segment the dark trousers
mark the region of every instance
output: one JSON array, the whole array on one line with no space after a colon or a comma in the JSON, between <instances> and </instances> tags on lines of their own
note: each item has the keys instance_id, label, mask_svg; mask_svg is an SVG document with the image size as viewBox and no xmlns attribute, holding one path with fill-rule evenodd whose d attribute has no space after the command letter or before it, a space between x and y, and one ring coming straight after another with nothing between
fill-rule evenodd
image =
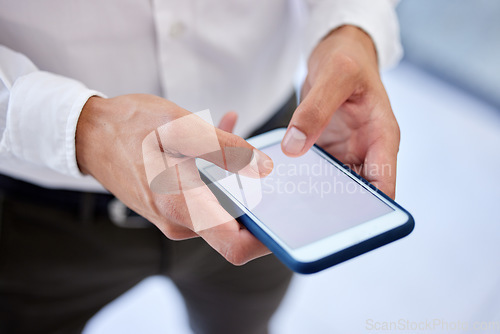
<instances>
[{"instance_id":1,"label":"dark trousers","mask_svg":"<svg viewBox=\"0 0 500 334\"><path fill-rule=\"evenodd\" d=\"M268 321L282 300L292 274L272 255L252 261L241 267L231 265L200 238L183 241L170 241L155 227L133 229L118 227L110 221L105 207L113 196L47 189L0 175L0 333L80 333L89 318L107 304L148 276L155 275L166 275L174 282L184 298L189 314L190 324L195 333L239 334L252 333L267 333ZM283 107L254 134L287 125L295 106L295 95Z\"/></svg>"}]
</instances>

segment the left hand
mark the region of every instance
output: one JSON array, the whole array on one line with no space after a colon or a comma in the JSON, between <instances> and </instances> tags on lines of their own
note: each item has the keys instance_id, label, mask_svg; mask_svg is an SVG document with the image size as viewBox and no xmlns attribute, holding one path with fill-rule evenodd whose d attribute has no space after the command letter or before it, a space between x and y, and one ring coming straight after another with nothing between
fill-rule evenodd
<instances>
[{"instance_id":1,"label":"left hand","mask_svg":"<svg viewBox=\"0 0 500 334\"><path fill-rule=\"evenodd\" d=\"M216 129L201 118L165 99L148 94L129 94L111 98L91 97L84 106L78 121L75 140L77 161L82 172L91 175L128 207L151 222L171 240L182 240L200 236L228 261L236 265L240 265L270 252L266 247L224 210L208 187L202 182L195 161L196 157L207 160L227 170L241 173L254 178L264 177L272 171L272 160L240 137L230 133L236 121L236 114L230 113L221 120L221 129Z\"/></svg>"},{"instance_id":2,"label":"left hand","mask_svg":"<svg viewBox=\"0 0 500 334\"><path fill-rule=\"evenodd\" d=\"M283 152L289 156L295 157L303 155L315 142L341 161L349 166L389 196L395 198L396 164L400 138L400 131L379 73L376 50L370 37L360 29L352 26L342 26L332 32L319 43L310 56L308 63L308 74L302 88L301 101L291 120L282 143Z\"/></svg>"}]
</instances>

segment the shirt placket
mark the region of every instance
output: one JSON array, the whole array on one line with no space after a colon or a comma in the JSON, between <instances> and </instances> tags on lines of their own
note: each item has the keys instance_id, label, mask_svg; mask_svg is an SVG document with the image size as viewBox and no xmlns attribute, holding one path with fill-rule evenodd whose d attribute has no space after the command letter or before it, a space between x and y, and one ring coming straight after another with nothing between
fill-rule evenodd
<instances>
[{"instance_id":1,"label":"shirt placket","mask_svg":"<svg viewBox=\"0 0 500 334\"><path fill-rule=\"evenodd\" d=\"M198 63L195 52L193 52L194 38L194 20L193 5L192 1L186 0L152 0L155 23L157 51L157 56L162 86L162 92L164 97L174 102L182 105L184 101L196 98L196 92L201 87L197 87L198 83L197 76L199 76Z\"/></svg>"}]
</instances>

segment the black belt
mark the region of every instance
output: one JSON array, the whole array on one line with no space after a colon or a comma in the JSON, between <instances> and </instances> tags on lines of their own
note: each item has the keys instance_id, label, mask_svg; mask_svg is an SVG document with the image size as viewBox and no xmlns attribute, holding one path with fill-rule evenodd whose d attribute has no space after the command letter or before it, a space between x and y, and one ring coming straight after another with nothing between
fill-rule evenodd
<instances>
[{"instance_id":1,"label":"black belt","mask_svg":"<svg viewBox=\"0 0 500 334\"><path fill-rule=\"evenodd\" d=\"M119 201L112 194L86 192L45 188L0 174L0 191L6 200L24 203L30 203L54 208L65 211L77 216L84 222L89 221L100 216L106 216L115 224L122 227L135 228L142 227L151 225L145 220L129 209Z\"/></svg>"},{"instance_id":2,"label":"black belt","mask_svg":"<svg viewBox=\"0 0 500 334\"><path fill-rule=\"evenodd\" d=\"M4 175L0 175L0 188L4 195L13 200L20 200L28 202L63 208L68 211L77 212L81 211L82 203L92 201L96 214L100 214L107 213L107 209L108 203L115 197L109 194L99 193L89 193L77 191L54 189L45 188L26 182L9 177Z\"/></svg>"}]
</instances>

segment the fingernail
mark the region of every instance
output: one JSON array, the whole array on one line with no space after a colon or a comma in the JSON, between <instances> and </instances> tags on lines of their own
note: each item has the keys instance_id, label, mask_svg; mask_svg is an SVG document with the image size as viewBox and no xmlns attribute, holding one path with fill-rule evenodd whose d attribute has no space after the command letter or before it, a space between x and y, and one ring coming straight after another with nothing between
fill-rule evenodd
<instances>
[{"instance_id":1,"label":"fingernail","mask_svg":"<svg viewBox=\"0 0 500 334\"><path fill-rule=\"evenodd\" d=\"M283 147L286 152L293 155L298 154L302 151L305 145L306 141L306 135L295 127L291 127L286 134L283 140Z\"/></svg>"},{"instance_id":2,"label":"fingernail","mask_svg":"<svg viewBox=\"0 0 500 334\"><path fill-rule=\"evenodd\" d=\"M271 172L273 168L273 163L271 159L266 155L260 151L256 149L253 149L253 153L250 165L253 171L260 175L261 174L267 174Z\"/></svg>"}]
</instances>

